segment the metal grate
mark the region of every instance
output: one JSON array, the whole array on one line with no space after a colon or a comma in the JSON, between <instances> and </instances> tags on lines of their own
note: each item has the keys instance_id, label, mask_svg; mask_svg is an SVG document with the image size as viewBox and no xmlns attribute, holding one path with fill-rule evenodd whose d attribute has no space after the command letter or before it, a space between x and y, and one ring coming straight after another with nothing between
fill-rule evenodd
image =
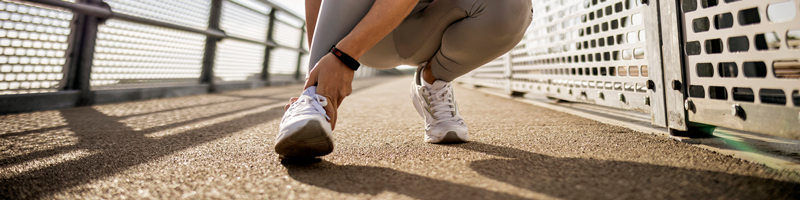
<instances>
[{"instance_id":1,"label":"metal grate","mask_svg":"<svg viewBox=\"0 0 800 200\"><path fill-rule=\"evenodd\" d=\"M226 39L219 43L214 67L214 72L216 79L223 81L229 81L260 80L261 74L263 68L265 45L231 39Z\"/></svg>"},{"instance_id":2,"label":"metal grate","mask_svg":"<svg viewBox=\"0 0 800 200\"><path fill-rule=\"evenodd\" d=\"M184 84L197 84L200 74L206 36L200 34L112 19L104 23L99 29L91 77L91 83L92 89L105 89L125 87L160 86Z\"/></svg>"},{"instance_id":3,"label":"metal grate","mask_svg":"<svg viewBox=\"0 0 800 200\"><path fill-rule=\"evenodd\" d=\"M300 60L301 60L301 62L299 72L301 73L299 77L303 78L304 77L305 77L308 71L309 64L310 60L310 55L308 54L303 54L303 55Z\"/></svg>"},{"instance_id":4,"label":"metal grate","mask_svg":"<svg viewBox=\"0 0 800 200\"><path fill-rule=\"evenodd\" d=\"M200 75L205 41L205 35L137 23L111 19L99 27L95 57L93 64L91 79L92 89L99 89L196 84ZM202 29L207 27L210 4L209 0L189 1L145 1L111 0L107 1L114 11L181 25Z\"/></svg>"},{"instance_id":5,"label":"metal grate","mask_svg":"<svg viewBox=\"0 0 800 200\"><path fill-rule=\"evenodd\" d=\"M800 129L797 123L800 106L800 47L800 18L797 17L800 1L794 0L751 0L729 1L705 0L682 0L681 4L684 19L685 75L689 90L688 95L694 109L690 109L689 116L690 121L762 132L766 130L778 134Z\"/></svg>"},{"instance_id":6,"label":"metal grate","mask_svg":"<svg viewBox=\"0 0 800 200\"><path fill-rule=\"evenodd\" d=\"M261 42L266 42L268 30L269 18L268 13L263 13L230 1L223 1L222 13L221 17L220 26L222 30L225 30L226 34Z\"/></svg>"},{"instance_id":7,"label":"metal grate","mask_svg":"<svg viewBox=\"0 0 800 200\"><path fill-rule=\"evenodd\" d=\"M281 48L276 48L271 51L269 63L269 73L274 75L285 74L289 74L293 75L296 71L298 59L299 54L295 51L287 49Z\"/></svg>"},{"instance_id":8,"label":"metal grate","mask_svg":"<svg viewBox=\"0 0 800 200\"><path fill-rule=\"evenodd\" d=\"M113 11L156 20L192 27L204 30L207 26L210 8L210 0L105 0L113 9Z\"/></svg>"},{"instance_id":9,"label":"metal grate","mask_svg":"<svg viewBox=\"0 0 800 200\"><path fill-rule=\"evenodd\" d=\"M303 37L303 21L293 18L282 12L278 12L276 15L274 35L273 35L275 42L281 45L294 48L301 48L301 37Z\"/></svg>"},{"instance_id":10,"label":"metal grate","mask_svg":"<svg viewBox=\"0 0 800 200\"><path fill-rule=\"evenodd\" d=\"M293 18L282 12L276 13L276 18L274 26L273 38L276 43L283 46L293 48L300 48L307 43L303 42L301 45L301 40L303 36L303 23L301 20ZM296 51L284 48L275 48L271 51L269 73L276 75L282 75L295 74L298 66L298 52Z\"/></svg>"},{"instance_id":11,"label":"metal grate","mask_svg":"<svg viewBox=\"0 0 800 200\"><path fill-rule=\"evenodd\" d=\"M54 92L63 87L62 81L65 69L63 67L66 61L65 52L69 46L67 42L70 31L70 21L73 17L72 13L63 10L43 7L27 3L4 1L0 1L0 8L0 48L2 52L0 56L0 95Z\"/></svg>"},{"instance_id":12,"label":"metal grate","mask_svg":"<svg viewBox=\"0 0 800 200\"><path fill-rule=\"evenodd\" d=\"M226 81L253 81L260 80L261 71L262 73L266 45L243 41L235 39L226 39L221 42L218 45L214 68L214 73L217 80ZM220 25L222 29L226 31L226 34L260 42L266 42L269 24L269 19L268 12L264 12L240 5L239 2L223 1L222 13ZM268 6L255 2L247 2L247 3L261 5L263 8Z\"/></svg>"},{"instance_id":13,"label":"metal grate","mask_svg":"<svg viewBox=\"0 0 800 200\"><path fill-rule=\"evenodd\" d=\"M506 55L476 70L467 79L480 85L505 88L518 92L544 94L553 98L584 102L645 112L651 112L648 90L646 86L650 73L646 49L647 45L643 10L639 1L629 0L561 0L557 1L533 0L534 10L533 20L523 41Z\"/></svg>"}]
</instances>

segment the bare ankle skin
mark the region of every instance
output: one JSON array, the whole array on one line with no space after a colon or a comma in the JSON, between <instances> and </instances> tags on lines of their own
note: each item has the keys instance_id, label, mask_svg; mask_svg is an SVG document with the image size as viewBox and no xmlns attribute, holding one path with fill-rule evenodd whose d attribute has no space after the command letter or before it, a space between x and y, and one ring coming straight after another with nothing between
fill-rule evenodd
<instances>
[{"instance_id":1,"label":"bare ankle skin","mask_svg":"<svg viewBox=\"0 0 800 200\"><path fill-rule=\"evenodd\" d=\"M430 62L429 61L423 70L422 77L427 83L432 84L435 82L436 78L433 76Z\"/></svg>"}]
</instances>

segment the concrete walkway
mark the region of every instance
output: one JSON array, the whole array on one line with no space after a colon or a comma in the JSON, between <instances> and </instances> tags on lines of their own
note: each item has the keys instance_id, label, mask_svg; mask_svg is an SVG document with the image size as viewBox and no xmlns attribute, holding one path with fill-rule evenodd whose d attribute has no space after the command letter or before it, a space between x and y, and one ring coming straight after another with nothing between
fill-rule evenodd
<instances>
[{"instance_id":1,"label":"concrete walkway","mask_svg":"<svg viewBox=\"0 0 800 200\"><path fill-rule=\"evenodd\" d=\"M40 198L165 199L237 199L241 198L256 199L795 199L800 198L800 178L793 173L777 171L661 137L646 134L458 87L456 93L463 116L470 126L472 143L451 145L431 145L423 142L423 124L408 98L409 77L396 78L385 77L378 79L359 80L353 86L358 89L342 106L335 136L336 150L316 163L281 163L271 148L285 104L290 96L300 94L301 86L276 87L227 93L135 102L61 110L0 116L0 199Z\"/></svg>"}]
</instances>

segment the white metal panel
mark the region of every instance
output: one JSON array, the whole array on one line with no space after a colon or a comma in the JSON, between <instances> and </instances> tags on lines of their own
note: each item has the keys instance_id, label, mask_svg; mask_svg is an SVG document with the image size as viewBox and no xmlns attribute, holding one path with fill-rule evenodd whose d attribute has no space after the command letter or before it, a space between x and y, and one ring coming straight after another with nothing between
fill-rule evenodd
<instances>
[{"instance_id":1,"label":"white metal panel","mask_svg":"<svg viewBox=\"0 0 800 200\"><path fill-rule=\"evenodd\" d=\"M693 102L689 113L689 121L796 138L800 138L800 93L800 47L800 19L797 14L800 7L800 0L746 0L732 1L682 0L685 54L685 71L689 100Z\"/></svg>"},{"instance_id":2,"label":"white metal panel","mask_svg":"<svg viewBox=\"0 0 800 200\"><path fill-rule=\"evenodd\" d=\"M22 2L0 0L0 95L11 94L19 94L53 92L63 88L64 68L66 60L66 52L69 46L67 42L71 31L70 27L73 14L65 10L39 6Z\"/></svg>"},{"instance_id":3,"label":"white metal panel","mask_svg":"<svg viewBox=\"0 0 800 200\"><path fill-rule=\"evenodd\" d=\"M263 65L266 46L264 45L231 39L228 39L218 43L216 58L215 57L214 74L215 78L222 81L233 81L256 80L260 80L260 76L263 69Z\"/></svg>"},{"instance_id":4,"label":"white metal panel","mask_svg":"<svg viewBox=\"0 0 800 200\"><path fill-rule=\"evenodd\" d=\"M99 27L91 76L91 85L93 89L105 89L125 87L159 86L181 84L197 84L200 74L206 36L200 34L119 20L110 19Z\"/></svg>"}]
</instances>

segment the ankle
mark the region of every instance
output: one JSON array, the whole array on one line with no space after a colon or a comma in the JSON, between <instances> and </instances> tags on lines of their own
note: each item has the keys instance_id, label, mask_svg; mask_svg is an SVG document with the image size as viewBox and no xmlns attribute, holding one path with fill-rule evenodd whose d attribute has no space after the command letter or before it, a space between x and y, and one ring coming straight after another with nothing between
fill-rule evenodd
<instances>
[{"instance_id":1,"label":"ankle","mask_svg":"<svg viewBox=\"0 0 800 200\"><path fill-rule=\"evenodd\" d=\"M430 63L427 64L422 71L422 77L424 81L430 84L433 84L436 80L436 79L433 75Z\"/></svg>"}]
</instances>

